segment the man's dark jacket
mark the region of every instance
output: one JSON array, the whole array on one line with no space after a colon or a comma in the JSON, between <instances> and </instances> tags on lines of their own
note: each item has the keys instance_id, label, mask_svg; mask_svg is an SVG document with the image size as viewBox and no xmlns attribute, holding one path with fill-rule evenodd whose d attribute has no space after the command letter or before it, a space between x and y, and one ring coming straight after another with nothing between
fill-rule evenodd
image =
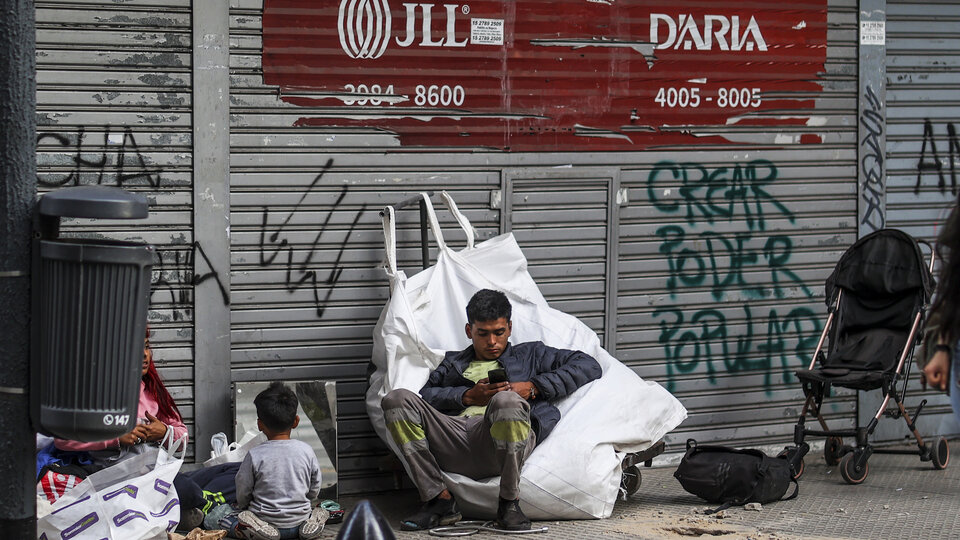
<instances>
[{"instance_id":1,"label":"man's dark jacket","mask_svg":"<svg viewBox=\"0 0 960 540\"><path fill-rule=\"evenodd\" d=\"M531 403L531 421L538 443L543 441L551 432L560 418L560 412L550 401L566 397L585 384L600 377L602 373L601 367L594 358L580 351L558 349L547 346L540 342L529 342L516 345L509 344L497 360L506 371L508 382L532 381L538 390L536 397ZM462 400L465 392L474 386L473 382L463 376L463 372L476 357L472 345L461 351L448 351L443 361L430 375L427 382L420 392L425 401L438 410L448 414L459 414L465 407Z\"/></svg>"}]
</instances>

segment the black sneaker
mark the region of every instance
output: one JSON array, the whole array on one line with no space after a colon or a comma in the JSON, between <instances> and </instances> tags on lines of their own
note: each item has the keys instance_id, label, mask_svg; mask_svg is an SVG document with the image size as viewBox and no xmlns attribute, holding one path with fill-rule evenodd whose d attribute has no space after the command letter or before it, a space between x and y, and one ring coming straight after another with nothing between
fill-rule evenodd
<instances>
[{"instance_id":1,"label":"black sneaker","mask_svg":"<svg viewBox=\"0 0 960 540\"><path fill-rule=\"evenodd\" d=\"M497 517L495 524L496 528L507 530L529 530L531 527L531 522L519 507L519 500L507 500L500 497L498 506Z\"/></svg>"},{"instance_id":2,"label":"black sneaker","mask_svg":"<svg viewBox=\"0 0 960 540\"><path fill-rule=\"evenodd\" d=\"M433 499L425 503L417 513L405 519L401 522L401 530L409 531L422 530L427 530L439 526L453 524L460 520L462 516L453 497L449 499L442 499L438 496Z\"/></svg>"}]
</instances>

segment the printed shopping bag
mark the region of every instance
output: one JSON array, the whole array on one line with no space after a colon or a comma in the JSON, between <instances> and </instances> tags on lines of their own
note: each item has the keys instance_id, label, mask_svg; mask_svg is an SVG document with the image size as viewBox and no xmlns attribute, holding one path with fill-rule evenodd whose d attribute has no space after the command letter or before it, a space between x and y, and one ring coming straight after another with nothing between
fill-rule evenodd
<instances>
[{"instance_id":1,"label":"printed shopping bag","mask_svg":"<svg viewBox=\"0 0 960 540\"><path fill-rule=\"evenodd\" d=\"M540 442L523 467L520 492L523 509L531 519L576 519L609 517L619 491L622 453L645 450L684 420L686 412L678 400L657 383L645 381L603 349L596 333L575 317L549 307L527 270L526 260L510 232L474 245L474 229L446 191L441 197L467 236L467 247L457 252L446 245L430 199L424 194L430 226L440 251L435 265L408 278L397 268L394 214L392 207L385 208L383 222L386 253L386 269L391 295L375 328L372 362L375 366L367 396L367 412L378 434L399 455L385 427L380 401L388 391L402 387L417 393L447 351L464 349L469 343L464 334L465 305L478 289L487 288L504 291L513 306L511 343L541 341L550 346L583 351L597 359L603 369L603 376L556 403L563 417L547 440ZM474 480L450 473L445 476L465 514L492 518L498 503L499 479Z\"/></svg>"},{"instance_id":2,"label":"printed shopping bag","mask_svg":"<svg viewBox=\"0 0 960 540\"><path fill-rule=\"evenodd\" d=\"M186 437L176 441L172 438L172 430L169 430L158 448L152 448L91 475L57 500L50 513L38 519L38 540L62 539L67 540L143 540L166 537L166 533L173 530L180 521L179 501L172 481L181 467L186 449Z\"/></svg>"}]
</instances>

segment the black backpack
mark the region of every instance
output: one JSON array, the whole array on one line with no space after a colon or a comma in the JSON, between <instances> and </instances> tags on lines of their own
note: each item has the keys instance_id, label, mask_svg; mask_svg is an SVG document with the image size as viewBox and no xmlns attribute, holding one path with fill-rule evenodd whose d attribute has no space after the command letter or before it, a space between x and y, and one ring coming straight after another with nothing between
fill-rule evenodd
<instances>
[{"instance_id":1,"label":"black backpack","mask_svg":"<svg viewBox=\"0 0 960 540\"><path fill-rule=\"evenodd\" d=\"M752 502L765 503L781 500L788 500L797 496L799 488L793 476L789 462L783 458L772 458L758 450L733 448L721 446L698 446L695 440L688 439L687 449L674 475L686 491L711 502L724 504L708 514L724 509L732 505L741 505ZM797 486L792 495L783 499L791 481Z\"/></svg>"}]
</instances>

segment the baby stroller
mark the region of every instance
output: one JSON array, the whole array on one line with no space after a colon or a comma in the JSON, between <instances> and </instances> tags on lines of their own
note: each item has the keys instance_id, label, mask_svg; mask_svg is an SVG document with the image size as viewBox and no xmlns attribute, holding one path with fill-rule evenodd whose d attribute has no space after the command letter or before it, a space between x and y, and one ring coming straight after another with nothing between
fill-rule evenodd
<instances>
[{"instance_id":1,"label":"baby stroller","mask_svg":"<svg viewBox=\"0 0 960 540\"><path fill-rule=\"evenodd\" d=\"M868 460L873 453L917 454L922 461L931 461L935 469L945 469L950 458L947 440L939 436L930 444L925 443L916 429L916 421L927 400L922 400L911 418L903 404L915 347L919 343L925 313L933 288L932 271L935 255L929 243L923 242L930 250L930 265L926 266L917 240L899 230L883 229L861 238L843 254L825 285L828 318L808 369L797 370L806 400L794 431L794 446L786 448L780 455L791 462L795 479L803 473L803 457L810 449L804 438L811 435L825 437L824 456L828 465L840 465L841 476L850 484L860 484L867 478ZM861 427L857 418L854 429L829 429L821 413L822 403L831 386L863 391L882 389L884 402L866 427ZM902 417L916 439L918 450L875 449L868 441L882 416ZM805 428L807 414L817 419L822 430ZM855 439L855 446L844 445L844 437ZM895 402L897 409L886 410L891 400ZM824 350L824 343L829 335L829 346Z\"/></svg>"}]
</instances>

